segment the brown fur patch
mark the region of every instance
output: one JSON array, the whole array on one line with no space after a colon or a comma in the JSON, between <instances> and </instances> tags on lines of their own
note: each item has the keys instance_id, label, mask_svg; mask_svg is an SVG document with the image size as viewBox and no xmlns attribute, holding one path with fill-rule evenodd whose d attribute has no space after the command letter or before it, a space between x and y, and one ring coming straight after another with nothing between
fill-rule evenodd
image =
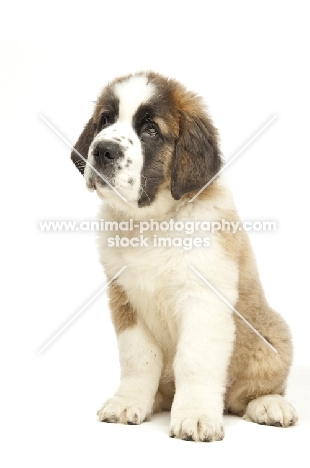
<instances>
[{"instance_id":1,"label":"brown fur patch","mask_svg":"<svg viewBox=\"0 0 310 468\"><path fill-rule=\"evenodd\" d=\"M107 85L100 94L97 100L93 115L94 122L98 123L100 119L102 112L112 111L118 115L118 107L119 103L117 98L114 92L114 88L115 82L112 82Z\"/></svg>"},{"instance_id":2,"label":"brown fur patch","mask_svg":"<svg viewBox=\"0 0 310 468\"><path fill-rule=\"evenodd\" d=\"M109 288L110 307L112 320L115 330L117 334L121 333L124 330L135 325L137 321L137 317L136 310L132 307L124 290L115 280L111 284Z\"/></svg>"},{"instance_id":3,"label":"brown fur patch","mask_svg":"<svg viewBox=\"0 0 310 468\"><path fill-rule=\"evenodd\" d=\"M284 394L288 374L292 361L292 350L291 333L284 319L268 305L262 288L252 250L246 233L240 233L242 243L239 260L239 298L235 307L256 329L278 351L278 355L272 350L235 314L236 334L235 345L228 372L228 381L232 383L226 394L226 409L233 413L243 415L248 402L261 395L274 394Z\"/></svg>"},{"instance_id":4,"label":"brown fur patch","mask_svg":"<svg viewBox=\"0 0 310 468\"><path fill-rule=\"evenodd\" d=\"M191 191L200 189L216 175L220 169L222 164L218 143L218 134L211 120L208 116L204 108L200 97L188 91L177 85L173 94L175 105L179 112L179 137L176 144L175 154L172 167L171 182L171 191L173 198L178 199L184 194Z\"/></svg>"},{"instance_id":5,"label":"brown fur patch","mask_svg":"<svg viewBox=\"0 0 310 468\"><path fill-rule=\"evenodd\" d=\"M86 125L74 147L76 151L75 152L73 149L71 153L71 158L73 162L79 171L84 175L84 171L86 164L85 162L76 152L80 153L87 160L89 147L94 137L96 128L96 124L94 122L93 118L91 118Z\"/></svg>"},{"instance_id":6,"label":"brown fur patch","mask_svg":"<svg viewBox=\"0 0 310 468\"><path fill-rule=\"evenodd\" d=\"M159 126L160 129L163 134L169 134L169 128L167 124L163 118L157 117L154 118L155 123Z\"/></svg>"}]
</instances>

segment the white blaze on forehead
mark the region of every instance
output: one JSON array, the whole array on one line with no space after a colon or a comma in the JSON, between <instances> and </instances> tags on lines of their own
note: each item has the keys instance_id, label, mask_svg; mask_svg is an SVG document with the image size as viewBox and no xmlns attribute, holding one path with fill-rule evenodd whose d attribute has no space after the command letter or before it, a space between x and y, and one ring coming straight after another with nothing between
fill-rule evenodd
<instances>
[{"instance_id":1,"label":"white blaze on forehead","mask_svg":"<svg viewBox=\"0 0 310 468\"><path fill-rule=\"evenodd\" d=\"M134 115L141 104L146 102L154 95L155 89L153 84L149 83L146 76L134 76L123 82L119 83L115 86L115 93L119 100L119 113L118 122L124 122L131 123Z\"/></svg>"}]
</instances>

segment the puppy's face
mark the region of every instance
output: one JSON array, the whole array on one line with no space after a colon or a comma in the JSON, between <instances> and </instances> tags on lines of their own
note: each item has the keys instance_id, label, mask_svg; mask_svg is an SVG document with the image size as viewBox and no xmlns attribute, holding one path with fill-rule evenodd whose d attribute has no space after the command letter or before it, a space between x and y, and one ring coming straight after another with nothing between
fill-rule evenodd
<instances>
[{"instance_id":1,"label":"puppy's face","mask_svg":"<svg viewBox=\"0 0 310 468\"><path fill-rule=\"evenodd\" d=\"M105 88L97 101L94 112L75 146L76 151L86 158L89 165L73 150L72 159L85 178L88 189L95 189L102 198L110 199L121 194L128 202L140 208L152 204L161 190L170 189L172 198L179 199L185 193L200 189L220 170L221 162L217 144L217 133L204 110L200 99L177 82L151 72L132 75L117 79Z\"/></svg>"}]
</instances>

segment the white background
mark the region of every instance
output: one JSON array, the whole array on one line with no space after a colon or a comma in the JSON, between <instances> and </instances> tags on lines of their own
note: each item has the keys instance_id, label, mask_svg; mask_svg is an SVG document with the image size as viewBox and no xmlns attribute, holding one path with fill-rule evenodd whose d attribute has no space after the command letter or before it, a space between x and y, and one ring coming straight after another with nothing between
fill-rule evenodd
<instances>
[{"instance_id":1,"label":"white background","mask_svg":"<svg viewBox=\"0 0 310 468\"><path fill-rule=\"evenodd\" d=\"M309 26L306 2L199 2L138 1L88 2L82 6L69 2L11 2L3 8L0 29L3 41L0 48L1 86L0 90L1 156L1 228L2 312L1 316L2 408L1 413L3 466L63 467L129 466L185 466L196 462L221 466L238 460L239 466L287 466L300 454L299 466L307 466L305 442L309 436L310 411L307 399L309 392L309 191ZM96 409L116 390L119 374L117 349L104 292L39 356L38 351L106 282L97 258L94 233L41 233L38 226L40 220L84 220L96 217L99 200L85 190L83 179L70 161L70 149L38 118L41 112L72 144L76 141L93 108L93 103L103 86L117 75L150 68L175 78L204 97L221 136L221 146L226 162L275 114L277 119L235 160L226 173L242 218L246 220L276 220L279 228L273 233L252 233L251 237L266 294L272 306L282 314L291 326L295 347L295 359L287 394L297 408L300 418L298 426L286 430L255 425L234 417L225 417L226 438L222 443L197 444L168 439L169 414L155 415L149 422L137 427L96 423Z\"/></svg>"}]
</instances>

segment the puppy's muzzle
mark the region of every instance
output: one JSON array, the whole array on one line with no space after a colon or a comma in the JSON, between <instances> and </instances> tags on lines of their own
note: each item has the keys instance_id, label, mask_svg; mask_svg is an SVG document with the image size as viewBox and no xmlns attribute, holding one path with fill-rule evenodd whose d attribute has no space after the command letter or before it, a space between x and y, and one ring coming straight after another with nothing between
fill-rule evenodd
<instances>
[{"instance_id":1,"label":"puppy's muzzle","mask_svg":"<svg viewBox=\"0 0 310 468\"><path fill-rule=\"evenodd\" d=\"M100 167L104 167L113 163L114 161L123 156L122 148L117 144L113 142L109 141L102 141L98 142L93 150L93 154L96 164Z\"/></svg>"}]
</instances>

